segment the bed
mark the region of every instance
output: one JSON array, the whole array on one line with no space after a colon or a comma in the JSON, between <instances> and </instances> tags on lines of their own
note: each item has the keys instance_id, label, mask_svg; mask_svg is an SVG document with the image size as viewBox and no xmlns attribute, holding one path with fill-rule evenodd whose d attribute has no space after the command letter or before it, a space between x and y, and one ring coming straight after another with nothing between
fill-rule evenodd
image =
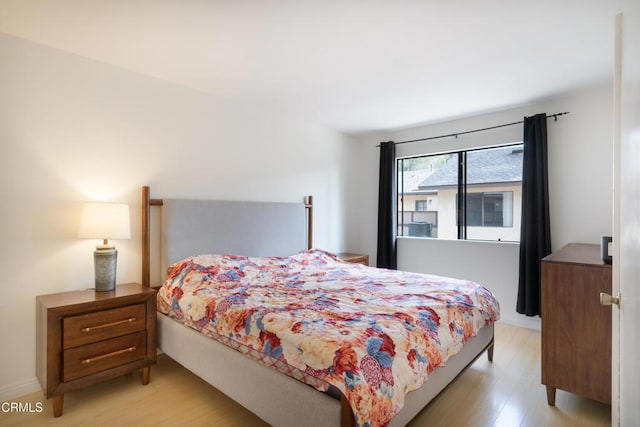
<instances>
[{"instance_id":1,"label":"bed","mask_svg":"<svg viewBox=\"0 0 640 427\"><path fill-rule=\"evenodd\" d=\"M269 423L276 426L313 425L321 426L382 425L404 425L478 357L486 350L491 361L493 348L493 322L498 318L497 303L480 314L480 319L464 321L471 307L466 298L461 305L463 314L449 323L449 329L457 329L462 338L452 339L455 349L445 348L442 368L436 352L421 341L401 348L384 327L389 324L408 336L418 335L419 329L430 330L440 342L448 331L430 329L428 324L442 315L424 306L424 290L407 284L419 275L392 272L341 262L327 252L310 249L312 236L309 232L313 209L311 197L306 203L270 203L151 199L148 187L143 187L143 284L150 284L151 206L160 206L160 264L169 274L159 292L158 343L162 351ZM364 301L370 307L377 305L376 287L383 294L395 286L380 284L384 276L395 275L396 287L418 301L419 311L409 304L407 314L387 313L384 308L350 311L354 304ZM267 275L266 284L281 281L283 287L296 288L295 301L285 301L308 322L293 320L274 329L273 324L283 320L270 303L284 293L258 284L257 277ZM322 311L329 312L332 328L318 332L316 328L323 321L313 316ZM353 336L353 342L362 346L344 354L340 333ZM406 383L407 371L422 372L430 362L432 370L423 386L424 374ZM242 302L258 300L263 306L239 311L238 294ZM440 305L453 306L456 298L441 290ZM217 314L226 313L231 306L237 318L232 326ZM317 332L302 343L300 330ZM213 291L200 284L204 281L220 286ZM345 276L359 278L364 284L342 280ZM344 287L345 282L350 290L327 291L333 286ZM333 333L333 338L323 343L318 340ZM411 315L418 321L418 326L409 325ZM200 255L196 254L242 254L231 256ZM193 300L200 291L207 299ZM480 289L478 299L490 298ZM456 286L471 286L459 280ZM288 348L284 342L293 339Z\"/></svg>"}]
</instances>

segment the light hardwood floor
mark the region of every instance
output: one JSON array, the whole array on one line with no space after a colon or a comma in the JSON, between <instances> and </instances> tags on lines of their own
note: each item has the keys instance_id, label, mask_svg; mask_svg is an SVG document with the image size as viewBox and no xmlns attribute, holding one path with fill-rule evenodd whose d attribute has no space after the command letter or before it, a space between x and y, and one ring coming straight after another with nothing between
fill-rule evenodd
<instances>
[{"instance_id":1,"label":"light hardwood floor","mask_svg":"<svg viewBox=\"0 0 640 427\"><path fill-rule=\"evenodd\" d=\"M527 427L540 426L610 426L610 407L557 390L556 407L547 407L545 389L540 383L540 332L499 324L496 327L496 342L493 363L488 362L485 354L410 423L410 427L429 426ZM152 368L151 383L146 386L140 385L140 373L130 374L65 396L64 413L61 418L53 418L51 401L44 400L41 393L34 393L12 401L19 402L44 403L44 411L40 413L9 414L0 412L0 426L126 426L260 426L266 424L166 356L160 356L156 367Z\"/></svg>"}]
</instances>

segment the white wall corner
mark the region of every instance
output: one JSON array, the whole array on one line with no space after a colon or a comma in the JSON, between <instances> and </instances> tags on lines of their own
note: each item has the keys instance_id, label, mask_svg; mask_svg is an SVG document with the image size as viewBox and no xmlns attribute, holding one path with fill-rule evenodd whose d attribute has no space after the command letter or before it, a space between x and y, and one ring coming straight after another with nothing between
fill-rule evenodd
<instances>
[{"instance_id":1,"label":"white wall corner","mask_svg":"<svg viewBox=\"0 0 640 427\"><path fill-rule=\"evenodd\" d=\"M37 392L42 390L40 385L36 377L34 377L28 380L0 386L0 401L3 402L9 401L25 395Z\"/></svg>"}]
</instances>

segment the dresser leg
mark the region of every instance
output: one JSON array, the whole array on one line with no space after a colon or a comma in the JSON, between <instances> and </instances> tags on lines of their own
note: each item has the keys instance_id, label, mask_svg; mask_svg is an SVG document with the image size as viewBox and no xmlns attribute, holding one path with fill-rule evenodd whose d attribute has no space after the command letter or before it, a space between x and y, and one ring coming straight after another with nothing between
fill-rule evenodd
<instances>
[{"instance_id":1,"label":"dresser leg","mask_svg":"<svg viewBox=\"0 0 640 427\"><path fill-rule=\"evenodd\" d=\"M52 398L53 405L53 409L54 417L59 417L62 415L63 411L63 401L64 395L57 395Z\"/></svg>"},{"instance_id":2,"label":"dresser leg","mask_svg":"<svg viewBox=\"0 0 640 427\"><path fill-rule=\"evenodd\" d=\"M556 388L548 386L546 386L547 400L549 406L555 406Z\"/></svg>"},{"instance_id":3,"label":"dresser leg","mask_svg":"<svg viewBox=\"0 0 640 427\"><path fill-rule=\"evenodd\" d=\"M493 345L492 343L490 347L488 347L487 352L488 361L491 362L493 362L494 347L494 343Z\"/></svg>"},{"instance_id":4,"label":"dresser leg","mask_svg":"<svg viewBox=\"0 0 640 427\"><path fill-rule=\"evenodd\" d=\"M146 385L149 383L150 379L150 371L151 367L147 366L142 368L142 385Z\"/></svg>"}]
</instances>

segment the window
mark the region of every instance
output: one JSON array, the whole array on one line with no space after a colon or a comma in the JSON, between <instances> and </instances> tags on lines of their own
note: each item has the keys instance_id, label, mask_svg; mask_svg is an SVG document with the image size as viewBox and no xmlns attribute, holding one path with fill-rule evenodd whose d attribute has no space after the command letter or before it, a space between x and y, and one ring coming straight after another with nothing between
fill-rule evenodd
<instances>
[{"instance_id":1,"label":"window","mask_svg":"<svg viewBox=\"0 0 640 427\"><path fill-rule=\"evenodd\" d=\"M406 236L454 239L519 241L523 145L519 143L512 145L398 159L398 236Z\"/></svg>"},{"instance_id":2,"label":"window","mask_svg":"<svg viewBox=\"0 0 640 427\"><path fill-rule=\"evenodd\" d=\"M493 192L467 193L466 199L467 209L467 226L496 227L511 227L513 224L513 191L507 191L503 192Z\"/></svg>"},{"instance_id":3,"label":"window","mask_svg":"<svg viewBox=\"0 0 640 427\"><path fill-rule=\"evenodd\" d=\"M415 203L415 211L427 211L428 209L428 201L426 200L416 200Z\"/></svg>"}]
</instances>

